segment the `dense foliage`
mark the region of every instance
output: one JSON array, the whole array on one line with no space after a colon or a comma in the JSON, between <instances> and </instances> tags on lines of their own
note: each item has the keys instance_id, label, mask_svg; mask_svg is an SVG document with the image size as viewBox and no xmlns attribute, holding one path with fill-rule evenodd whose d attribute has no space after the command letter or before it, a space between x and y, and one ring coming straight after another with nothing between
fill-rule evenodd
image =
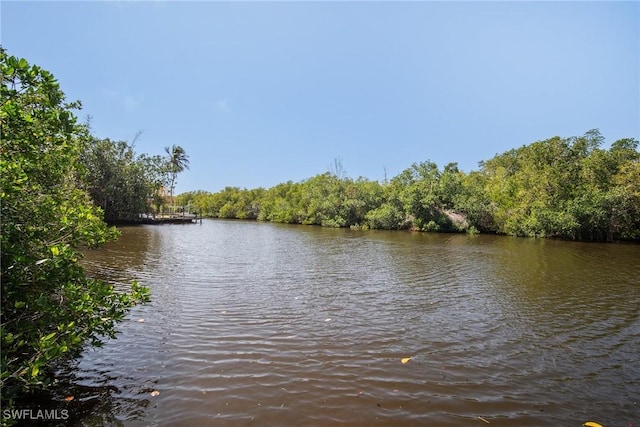
<instances>
[{"instance_id":1,"label":"dense foliage","mask_svg":"<svg viewBox=\"0 0 640 427\"><path fill-rule=\"evenodd\" d=\"M604 140L598 130L592 130L580 137L561 138L556 137L508 151L480 164L479 170L466 173L460 171L454 162L441 169L431 161L416 163L389 181L381 183L361 178L355 180L335 171L324 173L300 182L287 182L268 189L259 188L250 190L230 187L214 194L201 191L184 193L176 197L180 205L190 205L207 216L341 227L454 232L458 231L499 233L519 236L548 237L601 241L640 239L640 157L637 139L622 139L614 142L608 150L600 148Z\"/></svg>"},{"instance_id":2,"label":"dense foliage","mask_svg":"<svg viewBox=\"0 0 640 427\"><path fill-rule=\"evenodd\" d=\"M136 155L132 144L122 141L113 141L107 138L101 139L91 137L80 154L80 162L85 172L82 182L96 206L100 207L104 213L104 219L109 223L134 222L138 220L141 213L160 213L173 202L173 189L177 181L177 175L188 167L188 157L183 147L174 145L171 149L165 148L167 156L154 155L150 156L146 154Z\"/></svg>"},{"instance_id":3,"label":"dense foliage","mask_svg":"<svg viewBox=\"0 0 640 427\"><path fill-rule=\"evenodd\" d=\"M583 136L564 139L557 137L531 144L505 153L482 164L481 171L484 191L489 200L496 231L508 234L528 236L550 236L586 240L640 239L640 156L637 150L639 141L632 139L622 139L613 143L609 150L600 149L603 139L598 130L591 130Z\"/></svg>"},{"instance_id":4,"label":"dense foliage","mask_svg":"<svg viewBox=\"0 0 640 427\"><path fill-rule=\"evenodd\" d=\"M83 182L86 173L78 161L91 140L86 127L78 124L72 110L80 107L79 103L67 103L57 82L50 73L21 59L9 56L0 48L1 85L0 112L1 139L0 166L2 232L1 237L1 320L0 331L2 348L0 381L3 407L11 406L12 399L33 389L47 386L51 381L51 364L64 357L77 355L85 343L98 345L102 336L114 336L116 322L122 319L128 307L148 298L147 290L134 283L131 293L116 292L111 285L87 277L78 262L81 247L94 247L114 238L117 231L106 226L102 219L102 212L93 205Z\"/></svg>"},{"instance_id":5,"label":"dense foliage","mask_svg":"<svg viewBox=\"0 0 640 427\"><path fill-rule=\"evenodd\" d=\"M124 141L112 141L108 139L91 139L81 154L80 160L86 171L84 182L87 190L95 205L101 208L104 213L104 219L109 222L114 222L122 220L133 220L137 218L140 212L147 212L147 201L153 190L145 170L146 165L135 158L135 154L132 147Z\"/></svg>"}]
</instances>

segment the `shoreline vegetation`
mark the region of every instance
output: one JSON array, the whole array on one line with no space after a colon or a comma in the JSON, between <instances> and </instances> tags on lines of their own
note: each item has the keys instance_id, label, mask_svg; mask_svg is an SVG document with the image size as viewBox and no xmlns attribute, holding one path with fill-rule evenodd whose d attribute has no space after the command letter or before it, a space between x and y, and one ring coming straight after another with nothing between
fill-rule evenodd
<instances>
[{"instance_id":1,"label":"shoreline vegetation","mask_svg":"<svg viewBox=\"0 0 640 427\"><path fill-rule=\"evenodd\" d=\"M87 277L79 263L82 248L96 247L116 238L118 232L105 224L139 220L142 215L170 215L178 209L203 216L365 229L404 229L447 232L492 233L537 237L553 237L591 241L640 240L640 157L637 139L616 140L608 150L600 148L605 139L594 129L579 137L553 138L514 149L480 163L480 170L464 173L453 162L441 169L431 161L415 163L392 179L381 182L348 177L337 159L332 170L299 182L286 182L270 188L242 189L230 186L217 193L199 191L173 195L178 174L189 168L189 159L181 146L165 147L166 155L135 155L133 143L93 137L89 123L79 124L74 112L82 107L79 101L68 103L53 74L20 58L9 56L0 45L1 93L0 115L1 250L1 407L10 409L17 400L55 384L54 364L79 355L86 346L99 346L103 337L115 337L116 326L133 304L149 301L148 289L134 282L130 293L119 293L109 284Z\"/></svg>"},{"instance_id":2,"label":"shoreline vegetation","mask_svg":"<svg viewBox=\"0 0 640 427\"><path fill-rule=\"evenodd\" d=\"M204 217L251 220L360 229L374 229L505 234L515 236L606 242L619 241L640 241L640 156L637 139L625 138L614 142L609 149L601 149L604 138L596 128L579 137L555 137L507 151L479 164L479 169L468 173L460 171L456 163L449 163L442 169L430 161L415 163L392 179L381 182L347 177L340 160L336 159L331 171L297 182L288 181L269 188L250 189L227 187L216 193L201 191L186 192L176 196L176 203L198 212Z\"/></svg>"},{"instance_id":3,"label":"shoreline vegetation","mask_svg":"<svg viewBox=\"0 0 640 427\"><path fill-rule=\"evenodd\" d=\"M0 203L2 227L1 240L1 300L0 405L3 409L2 426L19 423L11 410L27 403L38 404L39 393L56 385L56 366L80 355L85 348L100 345L105 337L116 337L117 323L123 320L131 306L149 301L149 289L133 281L129 292L119 292L110 284L87 276L79 261L82 256L81 249L96 247L117 238L118 232L104 222L106 210L100 209L91 197L91 171L85 161L89 148L96 146L99 140L91 136L89 126L78 123L73 111L80 108L80 102L66 102L64 94L52 74L38 66L29 64L25 59L11 56L0 46L1 101L0 106ZM64 404L64 411L74 406L72 395ZM118 190L106 188L103 193Z\"/></svg>"}]
</instances>

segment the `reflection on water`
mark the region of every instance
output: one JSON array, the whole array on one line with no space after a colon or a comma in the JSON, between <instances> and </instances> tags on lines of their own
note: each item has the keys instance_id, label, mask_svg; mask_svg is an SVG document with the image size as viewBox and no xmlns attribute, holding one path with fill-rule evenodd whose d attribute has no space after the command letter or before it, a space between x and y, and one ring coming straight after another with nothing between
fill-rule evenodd
<instances>
[{"instance_id":1,"label":"reflection on water","mask_svg":"<svg viewBox=\"0 0 640 427\"><path fill-rule=\"evenodd\" d=\"M102 349L86 351L73 374L80 386L112 386L107 403L93 408L90 416L76 422L80 425L252 425L447 426L484 425L480 417L497 426L580 425L591 418L607 425L640 424L640 282L640 246L592 244L501 237L344 230L235 221L204 221L202 225L176 225L124 228L120 241L101 250L89 252L85 260L89 272L124 285L136 278L152 289L152 304L134 308L116 340L108 342Z\"/></svg>"}]
</instances>

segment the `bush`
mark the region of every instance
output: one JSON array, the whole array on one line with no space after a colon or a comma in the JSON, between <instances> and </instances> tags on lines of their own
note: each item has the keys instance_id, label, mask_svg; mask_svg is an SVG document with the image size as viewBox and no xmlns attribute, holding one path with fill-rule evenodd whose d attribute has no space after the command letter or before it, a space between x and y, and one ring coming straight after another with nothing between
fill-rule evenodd
<instances>
[{"instance_id":1,"label":"bush","mask_svg":"<svg viewBox=\"0 0 640 427\"><path fill-rule=\"evenodd\" d=\"M80 106L76 103L64 104L64 95L52 75L36 66L30 66L26 60L10 57L0 48L1 85L2 103L0 110L2 148L0 162L2 232L1 237L1 303L2 307L0 333L2 343L0 383L3 408L11 407L12 400L34 389L46 387L51 383L50 372L54 362L64 357L78 355L85 343L98 345L101 337L115 335L115 323L123 318L128 307L138 301L148 300L148 290L134 283L131 294L118 293L108 284L88 278L79 264L79 248L85 246L93 247L115 238L117 233L101 220L102 212L92 204L87 194L80 189L79 155L88 136L86 129L78 125L71 110Z\"/></svg>"}]
</instances>

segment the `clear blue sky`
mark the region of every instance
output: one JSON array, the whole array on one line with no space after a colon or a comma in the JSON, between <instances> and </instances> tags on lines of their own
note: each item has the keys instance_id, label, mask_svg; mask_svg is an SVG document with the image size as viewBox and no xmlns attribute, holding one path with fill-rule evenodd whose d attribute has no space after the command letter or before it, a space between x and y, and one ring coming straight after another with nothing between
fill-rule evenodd
<instances>
[{"instance_id":1,"label":"clear blue sky","mask_svg":"<svg viewBox=\"0 0 640 427\"><path fill-rule=\"evenodd\" d=\"M432 160L441 166L454 161L465 171L477 169L477 162L518 146L555 136L577 136L598 127L609 144L622 137L640 138L640 2L158 2L36 2L3 0L1 4L1 43L10 55L20 56L54 73L70 101L80 99L84 106L78 117L91 116L95 135L131 141L139 129L145 131L136 144L137 153L162 154L165 146L179 143L190 155L191 169L180 176L176 193L199 189L216 192L226 186L267 187L290 180L298 181L326 171L335 158L340 158L348 176L382 180L385 168L389 179L417 161Z\"/></svg>"}]
</instances>

